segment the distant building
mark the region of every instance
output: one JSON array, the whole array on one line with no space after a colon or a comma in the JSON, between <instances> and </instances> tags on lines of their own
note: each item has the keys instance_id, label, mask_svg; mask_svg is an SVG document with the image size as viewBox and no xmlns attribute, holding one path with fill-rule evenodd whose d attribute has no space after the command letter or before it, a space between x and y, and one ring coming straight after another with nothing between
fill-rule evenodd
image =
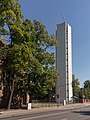
<instances>
[{"instance_id":1,"label":"distant building","mask_svg":"<svg viewBox=\"0 0 90 120\"><path fill-rule=\"evenodd\" d=\"M72 39L71 34L71 26L65 22L57 25L56 35L58 42L59 45L56 48L56 67L58 71L59 75L59 79L56 82L56 102L60 102L60 103L64 102L65 99L67 101L65 102L70 102L72 99L73 94L72 89L72 46L71 37Z\"/></svg>"}]
</instances>

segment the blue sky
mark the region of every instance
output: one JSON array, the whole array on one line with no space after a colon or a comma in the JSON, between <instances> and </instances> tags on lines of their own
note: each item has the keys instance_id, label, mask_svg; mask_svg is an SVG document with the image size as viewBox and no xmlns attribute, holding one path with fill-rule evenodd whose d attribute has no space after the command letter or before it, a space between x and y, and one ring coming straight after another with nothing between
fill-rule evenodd
<instances>
[{"instance_id":1,"label":"blue sky","mask_svg":"<svg viewBox=\"0 0 90 120\"><path fill-rule=\"evenodd\" d=\"M52 34L54 33L55 35L56 25L57 24L62 22L61 15L63 14L66 20L72 27L72 41L73 59L73 72L76 76L77 79L78 77L82 86L83 81L90 79L90 0L21 0L21 8L23 13L25 17L26 18L30 19L32 21L36 19L36 20L40 20L46 27L49 33Z\"/></svg>"}]
</instances>

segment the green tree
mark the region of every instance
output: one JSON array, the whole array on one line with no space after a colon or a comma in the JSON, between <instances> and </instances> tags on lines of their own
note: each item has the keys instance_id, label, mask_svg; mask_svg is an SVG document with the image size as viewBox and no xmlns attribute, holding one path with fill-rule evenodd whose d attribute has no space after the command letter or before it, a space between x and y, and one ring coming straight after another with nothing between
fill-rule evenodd
<instances>
[{"instance_id":1,"label":"green tree","mask_svg":"<svg viewBox=\"0 0 90 120\"><path fill-rule=\"evenodd\" d=\"M20 8L20 4L14 0L6 1L8 0L1 0L0 3L0 8L1 6L0 13L0 34L5 36L7 35L10 40L10 45L7 47L7 51L6 49L2 50L5 51L6 55L5 53L6 56L5 56L7 60L6 61L4 65L6 65L3 68L6 73L7 83L9 84L10 90L10 97L9 101L8 108L10 108L10 104L11 102L14 89L14 84L18 76L17 77L17 72L21 74L23 77L23 72L28 69L26 68L27 69L23 68L26 70L22 70L22 69L24 66L21 68L19 68L20 67L19 65L21 64L20 59L18 59L18 56L22 57L20 52L24 53L25 52L27 51L23 51L27 48L31 55L30 43L28 43L28 45L24 44L20 46L17 44L22 43L22 39L24 43L26 38L27 39L25 36L25 31L24 31L26 27L22 21L22 16ZM17 54L17 50L19 50L18 53L20 54ZM18 65L17 61L18 62L20 62L20 64ZM22 51L22 47L24 50ZM29 36L28 34L27 36ZM25 45L25 47L23 46ZM21 49L19 49L20 47ZM30 52L29 50L30 48ZM24 55L26 55L25 53ZM25 63L24 65L26 65ZM18 68L18 70L16 69ZM25 37L25 40L24 38ZM15 45L16 44L18 45ZM32 46L33 48L33 45ZM21 59L22 61L22 58Z\"/></svg>"},{"instance_id":2,"label":"green tree","mask_svg":"<svg viewBox=\"0 0 90 120\"><path fill-rule=\"evenodd\" d=\"M39 97L39 99L42 95L42 98L46 96L45 95L49 94L52 90L53 92L53 88L55 88L55 80L56 80L58 75L55 69L55 56L53 52L49 50L51 47L57 45L57 41L53 35L49 35L48 32L43 24L39 21L36 21L35 19L34 24L35 29L36 33L35 36L36 36L35 40L36 44L36 53L35 55L38 60L42 65L43 69L43 73L42 74L40 73L37 74L36 68L32 70L35 70L30 74L32 75L30 75L35 87L33 88L36 89L35 93L33 93L34 90L32 90L32 93L37 97Z\"/></svg>"},{"instance_id":3,"label":"green tree","mask_svg":"<svg viewBox=\"0 0 90 120\"><path fill-rule=\"evenodd\" d=\"M13 47L8 49L8 53L6 57L7 57L6 60L7 58L6 69L6 73L10 74L9 77L9 79L7 79L10 83L9 85L11 89L11 96L9 106L11 102L14 89L14 84L18 82L18 80L26 80L25 83L27 83L27 76L33 68L35 66L39 69L37 70L41 69L42 71L42 67L41 65L38 61L33 55L32 53L35 51L32 49L31 50L31 45L28 43L24 43L23 45L23 43L20 45L14 44L14 46Z\"/></svg>"},{"instance_id":4,"label":"green tree","mask_svg":"<svg viewBox=\"0 0 90 120\"><path fill-rule=\"evenodd\" d=\"M86 88L90 89L90 80L86 80L83 84L84 84L84 88Z\"/></svg>"},{"instance_id":5,"label":"green tree","mask_svg":"<svg viewBox=\"0 0 90 120\"><path fill-rule=\"evenodd\" d=\"M6 61L3 68L6 73L6 79L9 86L10 91L10 95L8 107L9 110L12 99L13 93L17 88L22 93L24 92L22 91L27 92L31 95L31 94L38 95L39 93L39 98L42 94L44 96L50 92L55 86L55 81L57 78L57 73L54 66L55 62L55 58L54 53L51 52L50 49L52 46L56 46L57 45L57 41L53 35L49 35L48 32L45 27L41 22L35 20L33 23L29 20L27 19L23 20L19 2L15 2L14 0L6 1L8 0L1 0L0 3L1 6L3 6L1 10L0 19L1 22L0 27L0 34L7 35L10 39L10 45L8 45L7 49L5 49L6 53L5 58L6 56ZM5 24L8 28L9 29L5 29Z\"/></svg>"},{"instance_id":6,"label":"green tree","mask_svg":"<svg viewBox=\"0 0 90 120\"><path fill-rule=\"evenodd\" d=\"M84 98L89 98L90 100L90 80L86 80L85 82L84 80L83 86L84 84L83 91L83 95L86 97Z\"/></svg>"},{"instance_id":7,"label":"green tree","mask_svg":"<svg viewBox=\"0 0 90 120\"><path fill-rule=\"evenodd\" d=\"M23 70L26 75L24 75L25 76L27 76L25 84L27 84L27 89L26 91L31 95L31 93L37 96L43 95L44 96L51 90L55 87L55 81L57 78L57 73L54 66L55 60L54 55L55 54L47 50L52 46L58 45L57 44L57 42L54 36L50 36L45 28L45 26L40 22L35 20L33 25L30 21L26 19L23 23L21 28L21 26L20 25L20 29L24 28L23 31L23 35L20 33L16 34L18 31L18 29L15 29L11 30L13 34L11 35L14 37L11 37L13 41L14 45L10 50L11 53L9 57L7 58L9 59L13 61L14 62L12 62L8 60L9 63L12 63L10 64L6 64L10 66L11 71L13 69L15 74L16 74L20 73L23 77L23 72ZM18 47L16 55L14 50L16 46ZM25 62L25 57L27 62L26 67L24 62L24 60ZM27 69L28 66L28 69L25 73L25 68ZM32 55L33 56L28 55L28 53ZM28 58L24 56L28 56L30 58ZM22 39L18 40L20 38L22 37ZM51 83L51 84L48 82L49 80ZM12 56L14 57L10 57L10 56L14 55ZM16 73L16 69L17 69L17 73ZM21 40L23 41L21 42L20 40ZM12 68L11 67L13 66L13 68ZM23 49L22 47L23 45ZM18 59L17 57L18 55ZM20 58L20 62L19 60ZM30 60L31 58L31 62ZM20 72L19 70L20 68ZM26 87L24 88L26 89ZM24 89L23 87L22 89ZM20 76L19 77L20 79ZM28 77L29 76L31 77Z\"/></svg>"},{"instance_id":8,"label":"green tree","mask_svg":"<svg viewBox=\"0 0 90 120\"><path fill-rule=\"evenodd\" d=\"M20 21L21 18L23 18L22 14L20 10L20 6L19 2L17 2L14 0L0 0L0 34L7 35L8 34L9 36L10 32L10 25L15 24L15 22ZM6 25L8 28L7 30L5 27Z\"/></svg>"},{"instance_id":9,"label":"green tree","mask_svg":"<svg viewBox=\"0 0 90 120\"><path fill-rule=\"evenodd\" d=\"M80 84L78 79L76 79L74 74L72 75L73 85L73 96L79 96L80 90Z\"/></svg>"}]
</instances>

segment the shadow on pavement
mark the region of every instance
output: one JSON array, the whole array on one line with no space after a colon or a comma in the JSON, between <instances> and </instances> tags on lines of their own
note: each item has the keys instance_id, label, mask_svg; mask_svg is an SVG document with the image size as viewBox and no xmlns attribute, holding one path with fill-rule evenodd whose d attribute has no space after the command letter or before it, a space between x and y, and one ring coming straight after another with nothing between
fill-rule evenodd
<instances>
[{"instance_id":1,"label":"shadow on pavement","mask_svg":"<svg viewBox=\"0 0 90 120\"><path fill-rule=\"evenodd\" d=\"M86 115L90 116L90 111L73 111L73 113L78 113L82 115Z\"/></svg>"}]
</instances>

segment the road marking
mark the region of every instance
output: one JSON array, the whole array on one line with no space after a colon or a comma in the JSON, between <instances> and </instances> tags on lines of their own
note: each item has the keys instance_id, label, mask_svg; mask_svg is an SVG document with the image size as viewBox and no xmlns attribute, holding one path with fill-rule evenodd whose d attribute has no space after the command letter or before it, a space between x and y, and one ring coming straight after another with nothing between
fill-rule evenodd
<instances>
[{"instance_id":1,"label":"road marking","mask_svg":"<svg viewBox=\"0 0 90 120\"><path fill-rule=\"evenodd\" d=\"M43 115L39 116L32 117L28 118L18 119L19 120L29 120L39 118L52 116L60 114L69 113L69 111L66 112L56 113ZM64 120L68 120L66 119L61 119Z\"/></svg>"}]
</instances>

